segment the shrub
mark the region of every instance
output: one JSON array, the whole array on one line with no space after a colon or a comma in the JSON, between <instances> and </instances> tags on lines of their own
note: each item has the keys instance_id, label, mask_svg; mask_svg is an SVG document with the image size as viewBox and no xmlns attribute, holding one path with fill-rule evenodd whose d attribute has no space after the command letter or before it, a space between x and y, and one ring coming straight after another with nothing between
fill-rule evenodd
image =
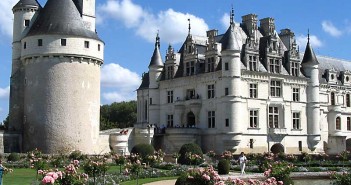
<instances>
[{"instance_id":1,"label":"shrub","mask_svg":"<svg viewBox=\"0 0 351 185\"><path fill-rule=\"evenodd\" d=\"M87 158L87 156L82 153L82 152L78 150L75 150L71 152L68 157L70 160L83 160Z\"/></svg>"},{"instance_id":2,"label":"shrub","mask_svg":"<svg viewBox=\"0 0 351 185\"><path fill-rule=\"evenodd\" d=\"M138 144L136 145L132 148L131 153L138 154L139 154L140 157L144 160L149 155L153 155L154 153L154 147L152 145L148 144Z\"/></svg>"},{"instance_id":3,"label":"shrub","mask_svg":"<svg viewBox=\"0 0 351 185\"><path fill-rule=\"evenodd\" d=\"M191 154L189 153L199 155L201 158L203 155L203 153L201 149L197 144L193 143L187 143L189 144L184 144L181 148L179 152L180 156L178 160L179 163L182 164L188 164L186 165L193 164L194 166L194 163L191 163L191 161L188 157L187 155ZM203 161L199 161L195 163L195 165L199 164Z\"/></svg>"},{"instance_id":4,"label":"shrub","mask_svg":"<svg viewBox=\"0 0 351 185\"><path fill-rule=\"evenodd\" d=\"M229 161L225 159L221 159L218 163L218 173L222 175L223 174L229 174L230 168L230 163Z\"/></svg>"},{"instance_id":5,"label":"shrub","mask_svg":"<svg viewBox=\"0 0 351 185\"><path fill-rule=\"evenodd\" d=\"M187 185L188 184L187 181L187 177L184 173L184 175L182 175L179 177L178 178L175 183L175 185Z\"/></svg>"},{"instance_id":6,"label":"shrub","mask_svg":"<svg viewBox=\"0 0 351 185\"><path fill-rule=\"evenodd\" d=\"M20 155L17 153L12 153L8 156L7 161L15 162L20 160Z\"/></svg>"}]
</instances>

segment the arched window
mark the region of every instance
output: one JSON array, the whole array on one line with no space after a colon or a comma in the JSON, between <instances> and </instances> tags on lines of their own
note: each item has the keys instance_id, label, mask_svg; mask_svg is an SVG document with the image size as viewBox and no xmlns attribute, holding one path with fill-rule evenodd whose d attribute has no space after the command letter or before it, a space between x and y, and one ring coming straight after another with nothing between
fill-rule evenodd
<instances>
[{"instance_id":1,"label":"arched window","mask_svg":"<svg viewBox=\"0 0 351 185\"><path fill-rule=\"evenodd\" d=\"M338 117L336 119L336 130L341 130L341 119L342 118Z\"/></svg>"},{"instance_id":2,"label":"arched window","mask_svg":"<svg viewBox=\"0 0 351 185\"><path fill-rule=\"evenodd\" d=\"M331 92L331 105L335 105L335 93L333 92Z\"/></svg>"}]
</instances>

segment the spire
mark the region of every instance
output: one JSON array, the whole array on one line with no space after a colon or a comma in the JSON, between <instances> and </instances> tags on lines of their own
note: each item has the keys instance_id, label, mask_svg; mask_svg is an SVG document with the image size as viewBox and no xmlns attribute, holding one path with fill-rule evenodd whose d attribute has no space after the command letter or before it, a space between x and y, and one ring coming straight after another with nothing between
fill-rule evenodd
<instances>
[{"instance_id":1,"label":"spire","mask_svg":"<svg viewBox=\"0 0 351 185\"><path fill-rule=\"evenodd\" d=\"M191 25L190 18L188 18L189 25L188 26L188 35L192 34L191 33Z\"/></svg>"},{"instance_id":2,"label":"spire","mask_svg":"<svg viewBox=\"0 0 351 185\"><path fill-rule=\"evenodd\" d=\"M310 38L309 29L308 31L308 38L307 38L308 40L304 55L303 59L301 63L302 63L302 65L306 64L310 64L315 65L319 64L319 63L316 56L310 43Z\"/></svg>"},{"instance_id":3,"label":"spire","mask_svg":"<svg viewBox=\"0 0 351 185\"><path fill-rule=\"evenodd\" d=\"M230 15L230 24L233 24L234 22L234 9L232 4L232 7Z\"/></svg>"},{"instance_id":4,"label":"spire","mask_svg":"<svg viewBox=\"0 0 351 185\"><path fill-rule=\"evenodd\" d=\"M161 48L160 47L160 43L159 30L157 30L157 34L156 38L155 47Z\"/></svg>"},{"instance_id":5,"label":"spire","mask_svg":"<svg viewBox=\"0 0 351 185\"><path fill-rule=\"evenodd\" d=\"M221 44L222 42L222 50L232 50L239 51L240 49L239 38L237 38L235 32L235 28L234 24L231 24L226 32L223 36L220 42Z\"/></svg>"},{"instance_id":6,"label":"spire","mask_svg":"<svg viewBox=\"0 0 351 185\"><path fill-rule=\"evenodd\" d=\"M151 59L149 66L149 68L152 67L163 67L163 64L160 52L160 40L159 33L157 33L155 45L155 48L152 56Z\"/></svg>"}]
</instances>

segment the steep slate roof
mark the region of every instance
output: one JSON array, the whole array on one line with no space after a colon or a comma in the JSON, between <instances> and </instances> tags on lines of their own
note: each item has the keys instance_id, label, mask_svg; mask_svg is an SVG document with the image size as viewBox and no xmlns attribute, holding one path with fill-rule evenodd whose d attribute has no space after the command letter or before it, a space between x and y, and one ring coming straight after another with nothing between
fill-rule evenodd
<instances>
[{"instance_id":1,"label":"steep slate roof","mask_svg":"<svg viewBox=\"0 0 351 185\"><path fill-rule=\"evenodd\" d=\"M72 0L48 0L45 6L40 12L38 17L28 32L27 36L40 35L54 34L65 35L69 35L82 37L95 39L100 40L96 33L89 30L85 29L82 18L76 6Z\"/></svg>"},{"instance_id":2,"label":"steep slate roof","mask_svg":"<svg viewBox=\"0 0 351 185\"><path fill-rule=\"evenodd\" d=\"M139 90L144 89L148 89L149 87L149 73L144 73L142 77L142 82L138 89Z\"/></svg>"},{"instance_id":3,"label":"steep slate roof","mask_svg":"<svg viewBox=\"0 0 351 185\"><path fill-rule=\"evenodd\" d=\"M221 39L220 43L222 43L222 50L240 50L240 46L238 40L238 39L235 35L234 27L235 27L234 23L232 23L229 27L228 29Z\"/></svg>"},{"instance_id":4,"label":"steep slate roof","mask_svg":"<svg viewBox=\"0 0 351 185\"><path fill-rule=\"evenodd\" d=\"M149 67L153 66L162 67L163 65L162 59L159 49L158 45L157 47L156 45L152 56L151 59L149 66Z\"/></svg>"},{"instance_id":5,"label":"steep slate roof","mask_svg":"<svg viewBox=\"0 0 351 185\"><path fill-rule=\"evenodd\" d=\"M315 54L311 46L310 45L309 39L308 37L308 42L306 47L303 59L301 63L302 65L305 64L319 64L319 63Z\"/></svg>"},{"instance_id":6,"label":"steep slate roof","mask_svg":"<svg viewBox=\"0 0 351 185\"><path fill-rule=\"evenodd\" d=\"M38 0L21 0L12 8L14 9L18 8L31 7L40 7L41 9L41 5L36 1Z\"/></svg>"}]
</instances>

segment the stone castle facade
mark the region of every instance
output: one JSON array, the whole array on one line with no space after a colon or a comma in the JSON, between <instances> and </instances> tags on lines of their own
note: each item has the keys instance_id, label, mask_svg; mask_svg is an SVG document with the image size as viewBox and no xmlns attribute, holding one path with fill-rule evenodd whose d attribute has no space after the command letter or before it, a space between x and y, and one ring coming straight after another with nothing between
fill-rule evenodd
<instances>
[{"instance_id":1,"label":"stone castle facade","mask_svg":"<svg viewBox=\"0 0 351 185\"><path fill-rule=\"evenodd\" d=\"M304 151L310 153L338 153L345 150L350 150L351 142L351 104L350 100L351 88L351 62L322 56L316 56L308 39L305 52L301 54L296 43L294 33L289 29L282 29L279 34L276 30L273 18L258 19L256 14L243 15L241 24L234 23L234 13L232 12L229 29L223 34L218 34L217 30L207 31L207 36L203 37L192 35L189 22L189 33L178 52L170 45L163 62L160 52L160 39L157 35L154 53L151 59L148 72L144 73L142 83L137 92L138 114L138 122L135 127L141 129L146 128L151 125L157 127L152 140L155 146L169 152L177 152L182 144L193 142L197 143L206 151L213 150L220 153L226 150L233 150L237 153L244 152L250 153L271 152L300 153Z\"/></svg>"}]
</instances>

